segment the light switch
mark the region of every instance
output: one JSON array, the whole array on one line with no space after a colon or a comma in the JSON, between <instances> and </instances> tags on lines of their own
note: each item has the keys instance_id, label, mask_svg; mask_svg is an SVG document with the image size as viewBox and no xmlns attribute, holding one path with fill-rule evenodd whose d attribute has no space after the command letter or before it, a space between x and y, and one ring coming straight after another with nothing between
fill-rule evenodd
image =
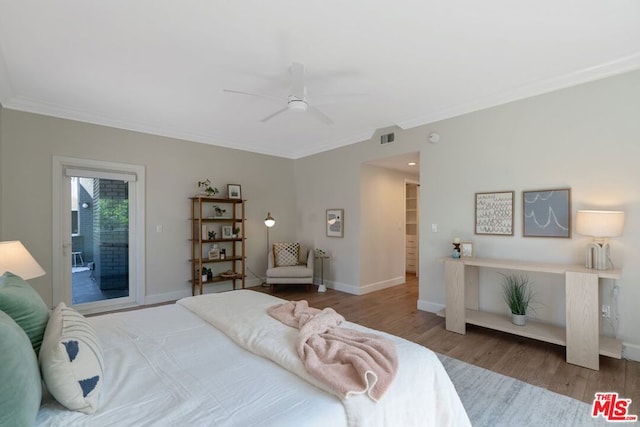
<instances>
[{"instance_id":1,"label":"light switch","mask_svg":"<svg viewBox=\"0 0 640 427\"><path fill-rule=\"evenodd\" d=\"M438 230L438 224L433 224L431 225L432 229L432 232L436 233Z\"/></svg>"}]
</instances>

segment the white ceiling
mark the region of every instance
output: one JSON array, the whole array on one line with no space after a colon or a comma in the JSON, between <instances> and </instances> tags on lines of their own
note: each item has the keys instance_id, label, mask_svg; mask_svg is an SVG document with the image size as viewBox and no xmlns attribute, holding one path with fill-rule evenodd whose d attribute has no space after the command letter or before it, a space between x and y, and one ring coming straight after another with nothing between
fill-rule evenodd
<instances>
[{"instance_id":1,"label":"white ceiling","mask_svg":"<svg viewBox=\"0 0 640 427\"><path fill-rule=\"evenodd\" d=\"M297 158L369 138L375 129L396 125L407 128L640 67L640 2L636 0L541 0L524 2L508 0L465 1L403 0L390 1L370 0L178 0L39 0L0 0L0 102L4 107L292 158ZM285 106L282 102L222 92L224 88L284 97L289 94L288 68L294 60L305 64L308 102L345 93L368 94L364 97L318 107L335 122L329 127L308 114L288 111L265 123L259 120Z\"/></svg>"}]
</instances>

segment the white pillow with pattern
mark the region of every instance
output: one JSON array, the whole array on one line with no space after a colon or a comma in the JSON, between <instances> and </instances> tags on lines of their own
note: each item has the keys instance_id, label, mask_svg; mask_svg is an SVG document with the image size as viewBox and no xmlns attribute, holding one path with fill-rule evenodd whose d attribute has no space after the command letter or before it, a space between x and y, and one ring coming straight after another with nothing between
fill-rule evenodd
<instances>
[{"instance_id":1,"label":"white pillow with pattern","mask_svg":"<svg viewBox=\"0 0 640 427\"><path fill-rule=\"evenodd\" d=\"M273 245L274 263L276 267L287 266L294 266L299 265L299 261L300 243L274 243Z\"/></svg>"}]
</instances>

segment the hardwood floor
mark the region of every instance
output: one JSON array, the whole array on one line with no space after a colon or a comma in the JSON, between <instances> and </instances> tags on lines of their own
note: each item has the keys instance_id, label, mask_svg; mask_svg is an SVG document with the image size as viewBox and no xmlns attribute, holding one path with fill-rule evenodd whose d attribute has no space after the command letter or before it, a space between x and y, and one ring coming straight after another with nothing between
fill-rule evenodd
<instances>
[{"instance_id":1,"label":"hardwood floor","mask_svg":"<svg viewBox=\"0 0 640 427\"><path fill-rule=\"evenodd\" d=\"M292 285L280 285L273 291L268 288L250 288L258 291L272 294L287 300L307 300L311 306L318 308L332 307L349 321L400 336L440 353L526 382L591 404L597 391L617 391L621 397L632 399L630 413L640 415L640 363L601 356L599 372L566 363L564 347L512 335L467 324L466 336L447 331L444 327L444 319L433 314L417 310L418 284L415 276L408 275L406 284L359 296L328 289L327 293L317 293L315 287L308 291L303 287Z\"/></svg>"}]
</instances>

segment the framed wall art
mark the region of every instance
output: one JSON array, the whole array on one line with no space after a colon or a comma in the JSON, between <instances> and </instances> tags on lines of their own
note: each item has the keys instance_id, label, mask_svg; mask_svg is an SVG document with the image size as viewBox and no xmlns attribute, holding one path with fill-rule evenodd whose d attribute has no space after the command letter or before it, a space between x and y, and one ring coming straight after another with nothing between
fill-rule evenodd
<instances>
[{"instance_id":1,"label":"framed wall art","mask_svg":"<svg viewBox=\"0 0 640 427\"><path fill-rule=\"evenodd\" d=\"M501 192L497 192L475 193L475 234L482 235L513 235L514 205L514 191L505 191Z\"/></svg>"},{"instance_id":2,"label":"framed wall art","mask_svg":"<svg viewBox=\"0 0 640 427\"><path fill-rule=\"evenodd\" d=\"M228 184L227 187L227 194L229 199L241 199L241 185L235 184Z\"/></svg>"},{"instance_id":3,"label":"framed wall art","mask_svg":"<svg viewBox=\"0 0 640 427\"><path fill-rule=\"evenodd\" d=\"M326 235L329 237L343 237L344 233L344 209L326 209Z\"/></svg>"},{"instance_id":4,"label":"framed wall art","mask_svg":"<svg viewBox=\"0 0 640 427\"><path fill-rule=\"evenodd\" d=\"M556 189L528 191L523 191L523 237L544 237L567 238L571 238L571 190L568 188Z\"/></svg>"}]
</instances>

